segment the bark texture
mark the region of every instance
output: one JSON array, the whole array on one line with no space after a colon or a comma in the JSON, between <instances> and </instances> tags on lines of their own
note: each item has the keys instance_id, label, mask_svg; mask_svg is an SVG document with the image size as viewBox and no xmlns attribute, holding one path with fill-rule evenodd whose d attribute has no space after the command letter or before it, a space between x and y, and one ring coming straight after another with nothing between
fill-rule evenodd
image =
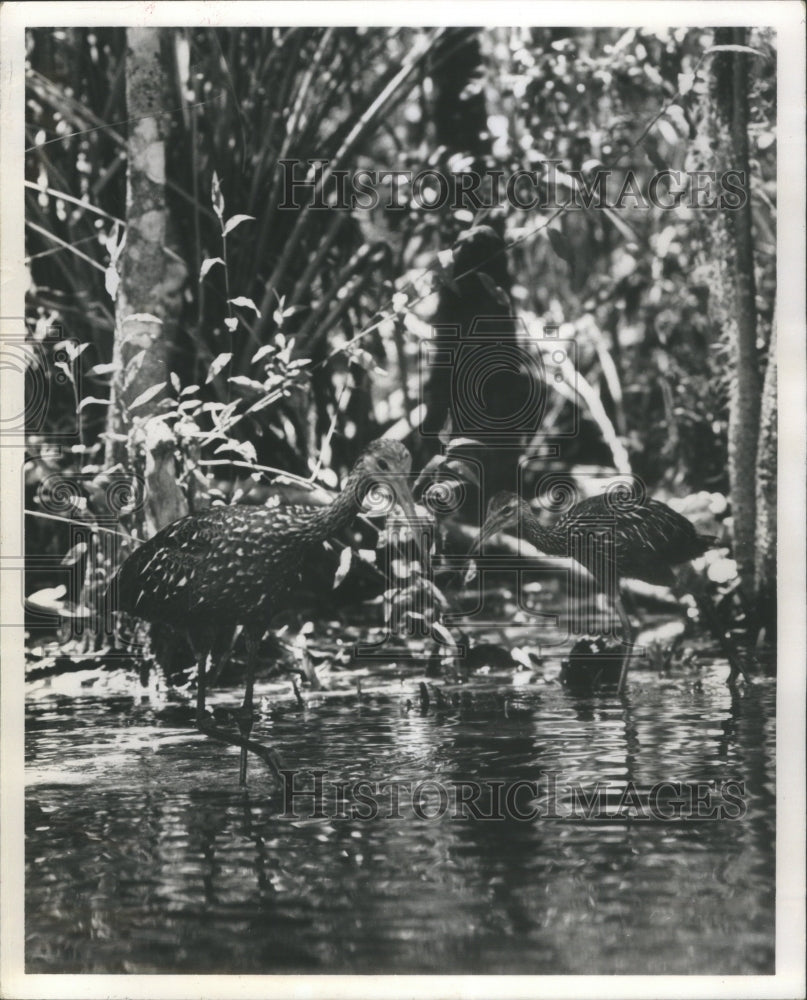
<instances>
[{"instance_id":1,"label":"bark texture","mask_svg":"<svg viewBox=\"0 0 807 1000\"><path fill-rule=\"evenodd\" d=\"M714 172L716 180L726 171L737 171L744 196L739 207L725 202L713 210L701 209L704 224L704 260L710 275L710 313L718 332L730 348L728 439L729 484L732 505L734 551L744 592L750 600L755 593L757 505L756 471L760 416L761 378L756 346L757 322L748 143L748 79L750 54L732 49L712 54L696 166ZM715 33L715 46L739 46L747 44L745 28L720 28Z\"/></svg>"},{"instance_id":2,"label":"bark texture","mask_svg":"<svg viewBox=\"0 0 807 1000\"><path fill-rule=\"evenodd\" d=\"M146 427L157 414L159 401L171 393L168 364L171 344L186 276L186 266L168 248L169 221L165 195L166 165L165 138L170 119L164 112L171 107L165 79L166 47L170 42L170 32L146 28L131 28L127 30L126 91L129 125L127 175L126 242L119 259L113 360L117 365L110 416L107 460L112 463L132 457L132 449L146 449L148 534L187 511L178 485L170 431L162 421L156 430Z\"/></svg>"},{"instance_id":3,"label":"bark texture","mask_svg":"<svg viewBox=\"0 0 807 1000\"><path fill-rule=\"evenodd\" d=\"M756 476L756 602L759 626L765 629L767 638L772 641L776 636L777 536L777 448L778 442L777 425L778 415L777 392L776 322L774 317L762 395Z\"/></svg>"}]
</instances>

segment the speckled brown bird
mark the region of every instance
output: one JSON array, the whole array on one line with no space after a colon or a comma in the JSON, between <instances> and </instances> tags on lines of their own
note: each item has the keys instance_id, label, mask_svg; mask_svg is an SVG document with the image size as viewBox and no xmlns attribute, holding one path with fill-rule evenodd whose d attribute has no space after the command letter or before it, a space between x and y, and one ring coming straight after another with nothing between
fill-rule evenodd
<instances>
[{"instance_id":1,"label":"speckled brown bird","mask_svg":"<svg viewBox=\"0 0 807 1000\"><path fill-rule=\"evenodd\" d=\"M278 609L293 606L305 565L310 564L324 542L340 533L360 511L367 494L385 485L411 520L414 516L414 507L406 477L411 467L411 457L405 446L396 441L378 440L368 447L355 464L339 496L328 506L257 507L245 506L218 507L183 517L165 527L128 557L110 586L111 607L148 621L165 623L186 631L198 664L196 727L215 739L241 747L240 784L246 781L247 750L253 752L276 771L276 755L249 738L252 730L254 674L260 640ZM210 724L205 708L207 663L217 637L226 630L230 633L237 624L243 626L247 651L246 690L238 720L240 739Z\"/></svg>"},{"instance_id":2,"label":"speckled brown bird","mask_svg":"<svg viewBox=\"0 0 807 1000\"><path fill-rule=\"evenodd\" d=\"M574 505L550 527L543 526L527 502L514 493L500 492L490 500L485 520L474 548L478 552L486 539L512 525L518 525L520 535L544 554L576 559L592 575L599 590L613 602L623 628L623 639L629 651L624 654L618 690L623 690L632 639L630 622L619 595L619 581L625 577L673 587L676 581L671 566L685 563L701 555L715 545L716 537L699 534L691 522L662 502L650 499L629 498L608 492L588 498Z\"/></svg>"}]
</instances>

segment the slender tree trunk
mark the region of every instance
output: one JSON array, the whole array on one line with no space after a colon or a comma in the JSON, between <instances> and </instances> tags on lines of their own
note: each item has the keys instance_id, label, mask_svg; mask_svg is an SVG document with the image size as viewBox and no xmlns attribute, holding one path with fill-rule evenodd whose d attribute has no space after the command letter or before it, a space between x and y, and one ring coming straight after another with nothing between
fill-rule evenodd
<instances>
[{"instance_id":1,"label":"slender tree trunk","mask_svg":"<svg viewBox=\"0 0 807 1000\"><path fill-rule=\"evenodd\" d=\"M704 127L699 142L700 167L716 172L716 188L724 171L737 171L744 196L738 208L725 205L714 210L701 210L705 225L704 259L712 274L710 286L710 310L717 329L730 346L731 364L729 400L728 455L730 488L733 516L734 551L744 592L749 600L755 595L755 568L757 442L759 434L761 383L756 344L757 329L747 127L748 121L747 90L750 54L732 50L714 52L705 103ZM715 45L746 45L746 34L743 28L716 29Z\"/></svg>"},{"instance_id":2,"label":"slender tree trunk","mask_svg":"<svg viewBox=\"0 0 807 1000\"><path fill-rule=\"evenodd\" d=\"M778 414L777 395L776 318L775 315L770 340L767 367L763 384L756 475L756 545L756 605L759 626L765 629L767 639L772 642L776 637L777 539L777 424Z\"/></svg>"},{"instance_id":3,"label":"slender tree trunk","mask_svg":"<svg viewBox=\"0 0 807 1000\"><path fill-rule=\"evenodd\" d=\"M126 242L119 260L113 359L116 369L108 430L107 463L125 462L146 480L146 505L141 515L148 535L188 510L177 482L172 434L169 426L158 418L159 402L172 393L167 362L187 271L178 256L167 250L169 222L165 196L165 138L170 118L163 113L170 107L164 68L170 34L166 30L133 28L127 30L126 96L129 125L127 179Z\"/></svg>"},{"instance_id":4,"label":"slender tree trunk","mask_svg":"<svg viewBox=\"0 0 807 1000\"><path fill-rule=\"evenodd\" d=\"M731 388L729 423L729 455L734 524L734 542L742 580L747 593L754 585L756 519L756 470L760 407L760 377L756 346L757 324L750 190L750 172L747 128L748 118L747 95L748 54L733 52L726 54L731 60L731 98L726 103L725 111L729 132L731 163L746 176L746 201L739 209L728 213L728 231L733 243L732 292L734 301L733 334L734 371ZM744 29L732 29L738 45L746 42Z\"/></svg>"}]
</instances>

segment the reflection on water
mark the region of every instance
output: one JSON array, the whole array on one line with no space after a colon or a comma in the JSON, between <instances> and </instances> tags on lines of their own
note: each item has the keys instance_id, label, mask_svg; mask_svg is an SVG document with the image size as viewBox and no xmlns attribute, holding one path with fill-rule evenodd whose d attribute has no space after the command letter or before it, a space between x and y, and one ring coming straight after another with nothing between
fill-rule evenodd
<instances>
[{"instance_id":1,"label":"reflection on water","mask_svg":"<svg viewBox=\"0 0 807 1000\"><path fill-rule=\"evenodd\" d=\"M287 765L305 770L326 769L328 782L358 779L517 781L555 772L560 785L632 782L645 789L661 781L745 781L747 814L721 821L540 818L531 820L420 819L404 808L402 819L310 818L304 801L297 820L282 817L283 801L259 762L253 762L248 794L237 788L237 754L187 730L184 710L157 711L153 702L118 694L69 698L46 692L30 699L27 730L28 788L26 815L26 971L228 973L317 972L658 973L773 973L775 691L769 681L732 697L717 674L672 681L635 676L624 701L610 695L575 699L555 682L515 686L506 674L468 682L420 714L415 681L397 679L366 693L313 698L302 712L291 699L269 701L255 736L282 749Z\"/></svg>"}]
</instances>

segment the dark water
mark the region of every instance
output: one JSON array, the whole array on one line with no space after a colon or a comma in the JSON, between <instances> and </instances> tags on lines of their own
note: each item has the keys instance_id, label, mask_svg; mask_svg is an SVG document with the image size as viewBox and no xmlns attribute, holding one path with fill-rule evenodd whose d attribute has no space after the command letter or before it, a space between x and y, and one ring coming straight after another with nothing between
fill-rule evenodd
<instances>
[{"instance_id":1,"label":"dark water","mask_svg":"<svg viewBox=\"0 0 807 1000\"><path fill-rule=\"evenodd\" d=\"M136 684L119 676L73 691L39 685L29 697L26 914L27 972L186 973L358 972L617 973L764 973L774 971L774 688L769 680L732 696L719 665L665 679L636 670L626 696L572 697L553 677L491 673L459 684L433 680L429 709L418 702L418 678L366 673L360 700L348 672L343 690L311 695L302 711L284 685L258 685L264 709L256 737L281 749L286 763L303 771L298 781L310 789L312 769L325 769L328 781L357 779L437 780L450 789L463 778L488 782L478 805L492 808L497 782L537 781L538 800L519 799L521 810L537 803L540 814L534 820L456 818L453 799L442 819L418 818L403 794L399 818L310 818L311 798L298 802L299 819L282 817L283 800L262 763L252 761L248 793L237 788L238 753L191 732L185 707L137 694ZM746 814L734 819L570 818L568 782L590 791L600 782L613 783L612 799L631 780L640 795L659 781L744 781ZM233 689L217 693L215 703L232 705L240 695ZM437 813L441 803L433 785L426 810Z\"/></svg>"}]
</instances>

